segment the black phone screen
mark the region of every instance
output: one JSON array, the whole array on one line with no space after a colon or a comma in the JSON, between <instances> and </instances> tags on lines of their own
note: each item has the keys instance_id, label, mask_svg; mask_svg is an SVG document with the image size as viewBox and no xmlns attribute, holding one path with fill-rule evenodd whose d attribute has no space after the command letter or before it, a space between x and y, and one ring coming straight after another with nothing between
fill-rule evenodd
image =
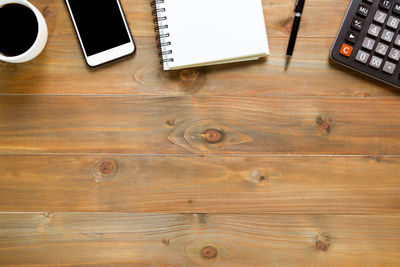
<instances>
[{"instance_id":1,"label":"black phone screen","mask_svg":"<svg viewBox=\"0 0 400 267\"><path fill-rule=\"evenodd\" d=\"M71 10L87 56L93 55L113 48L130 42L130 37L124 22L123 15L119 7L117 0L67 0Z\"/></svg>"}]
</instances>

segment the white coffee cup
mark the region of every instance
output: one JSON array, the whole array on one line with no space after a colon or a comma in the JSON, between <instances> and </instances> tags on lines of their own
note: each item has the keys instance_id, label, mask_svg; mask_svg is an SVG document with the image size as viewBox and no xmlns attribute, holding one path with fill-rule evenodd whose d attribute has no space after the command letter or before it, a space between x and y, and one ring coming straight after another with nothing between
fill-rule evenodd
<instances>
[{"instance_id":1,"label":"white coffee cup","mask_svg":"<svg viewBox=\"0 0 400 267\"><path fill-rule=\"evenodd\" d=\"M44 18L39 10L29 2L25 0L0 0L0 7L9 4L20 4L25 6L32 10L34 13L38 22L38 34L36 40L32 46L28 50L22 54L15 56L5 56L0 54L0 61L3 61L11 63L21 63L29 61L33 59L40 54L43 50L47 42L48 36L48 31L46 23Z\"/></svg>"}]
</instances>

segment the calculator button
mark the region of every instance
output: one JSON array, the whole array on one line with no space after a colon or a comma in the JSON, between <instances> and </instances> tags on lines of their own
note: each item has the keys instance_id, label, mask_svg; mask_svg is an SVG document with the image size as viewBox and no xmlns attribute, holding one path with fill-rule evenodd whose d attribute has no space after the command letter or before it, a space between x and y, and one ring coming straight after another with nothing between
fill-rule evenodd
<instances>
[{"instance_id":1,"label":"calculator button","mask_svg":"<svg viewBox=\"0 0 400 267\"><path fill-rule=\"evenodd\" d=\"M392 12L397 15L400 15L400 3L396 3L393 7Z\"/></svg>"},{"instance_id":2,"label":"calculator button","mask_svg":"<svg viewBox=\"0 0 400 267\"><path fill-rule=\"evenodd\" d=\"M400 57L400 50L398 50L394 48L392 48L389 54L389 58L396 61L399 61Z\"/></svg>"},{"instance_id":3,"label":"calculator button","mask_svg":"<svg viewBox=\"0 0 400 267\"><path fill-rule=\"evenodd\" d=\"M377 26L378 25L371 24L368 30L368 34L369 34L375 37L379 37L378 36L381 30L381 27Z\"/></svg>"},{"instance_id":4,"label":"calculator button","mask_svg":"<svg viewBox=\"0 0 400 267\"><path fill-rule=\"evenodd\" d=\"M359 50L356 57L356 61L360 62L365 64L365 62L366 64L370 56L369 54L365 52L360 50L360 52Z\"/></svg>"},{"instance_id":5,"label":"calculator button","mask_svg":"<svg viewBox=\"0 0 400 267\"><path fill-rule=\"evenodd\" d=\"M357 34L351 31L349 31L346 36L346 41L348 41L350 43L355 44L357 42L358 36Z\"/></svg>"},{"instance_id":6,"label":"calculator button","mask_svg":"<svg viewBox=\"0 0 400 267\"><path fill-rule=\"evenodd\" d=\"M389 30L384 30L382 34L381 39L385 41L390 42L392 41L394 36L394 32L388 31Z\"/></svg>"},{"instance_id":7,"label":"calculator button","mask_svg":"<svg viewBox=\"0 0 400 267\"><path fill-rule=\"evenodd\" d=\"M375 40L371 39L367 37L366 37L363 42L362 47L366 49L371 51L372 50L375 43Z\"/></svg>"},{"instance_id":8,"label":"calculator button","mask_svg":"<svg viewBox=\"0 0 400 267\"><path fill-rule=\"evenodd\" d=\"M353 47L346 44L343 44L340 51L340 54L346 56L346 57L350 57L351 53L352 53Z\"/></svg>"},{"instance_id":9,"label":"calculator button","mask_svg":"<svg viewBox=\"0 0 400 267\"><path fill-rule=\"evenodd\" d=\"M380 43L379 42L375 50L376 53L381 55L384 56L386 55L389 47L387 45Z\"/></svg>"},{"instance_id":10,"label":"calculator button","mask_svg":"<svg viewBox=\"0 0 400 267\"><path fill-rule=\"evenodd\" d=\"M363 27L363 23L364 24L362 20L357 18L353 18L353 20L351 24L351 27L356 30L360 31Z\"/></svg>"},{"instance_id":11,"label":"calculator button","mask_svg":"<svg viewBox=\"0 0 400 267\"><path fill-rule=\"evenodd\" d=\"M398 26L400 22L400 19L392 16L390 16L387 23L387 26L393 29L397 29Z\"/></svg>"},{"instance_id":12,"label":"calculator button","mask_svg":"<svg viewBox=\"0 0 400 267\"><path fill-rule=\"evenodd\" d=\"M382 70L387 73L392 75L394 73L396 66L396 65L390 62L386 61Z\"/></svg>"},{"instance_id":13,"label":"calculator button","mask_svg":"<svg viewBox=\"0 0 400 267\"><path fill-rule=\"evenodd\" d=\"M383 61L384 60L378 57L374 56L373 56L369 64L372 67L378 69L381 67Z\"/></svg>"},{"instance_id":14,"label":"calculator button","mask_svg":"<svg viewBox=\"0 0 400 267\"><path fill-rule=\"evenodd\" d=\"M366 6L362 4L358 7L357 12L357 14L361 16L366 17L368 16L369 12L370 9Z\"/></svg>"},{"instance_id":15,"label":"calculator button","mask_svg":"<svg viewBox=\"0 0 400 267\"><path fill-rule=\"evenodd\" d=\"M379 7L383 9L388 10L391 8L392 2L393 1L387 0L380 0Z\"/></svg>"},{"instance_id":16,"label":"calculator button","mask_svg":"<svg viewBox=\"0 0 400 267\"><path fill-rule=\"evenodd\" d=\"M388 14L378 10L375 15L374 17L374 21L379 23L382 24L385 22L387 15Z\"/></svg>"},{"instance_id":17,"label":"calculator button","mask_svg":"<svg viewBox=\"0 0 400 267\"><path fill-rule=\"evenodd\" d=\"M365 2L369 4L373 4L374 0L363 0L363 2Z\"/></svg>"},{"instance_id":18,"label":"calculator button","mask_svg":"<svg viewBox=\"0 0 400 267\"><path fill-rule=\"evenodd\" d=\"M400 35L397 35L397 36L394 42L395 45L400 46Z\"/></svg>"}]
</instances>

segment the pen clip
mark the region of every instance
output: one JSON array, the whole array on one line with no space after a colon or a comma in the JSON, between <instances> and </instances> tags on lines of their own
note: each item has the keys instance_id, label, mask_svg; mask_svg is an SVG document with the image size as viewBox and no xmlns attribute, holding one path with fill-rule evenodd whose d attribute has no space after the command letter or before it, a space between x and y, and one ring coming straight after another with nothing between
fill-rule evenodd
<instances>
[{"instance_id":1,"label":"pen clip","mask_svg":"<svg viewBox=\"0 0 400 267\"><path fill-rule=\"evenodd\" d=\"M297 6L298 6L299 0L297 0L295 1L295 5L294 9L296 10Z\"/></svg>"}]
</instances>

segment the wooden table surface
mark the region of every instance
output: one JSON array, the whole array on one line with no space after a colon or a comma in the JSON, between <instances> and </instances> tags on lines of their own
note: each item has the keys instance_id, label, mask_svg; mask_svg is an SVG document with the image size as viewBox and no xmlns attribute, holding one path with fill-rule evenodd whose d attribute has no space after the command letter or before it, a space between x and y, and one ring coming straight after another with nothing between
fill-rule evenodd
<instances>
[{"instance_id":1,"label":"wooden table surface","mask_svg":"<svg viewBox=\"0 0 400 267\"><path fill-rule=\"evenodd\" d=\"M121 0L138 47L134 57L96 69L86 67L63 0L31 0L45 15L49 29L49 41L44 52L32 62L15 65L0 62L0 265L69 266L352 266L400 266L400 91L329 62L329 51L350 0L307 0L294 57L288 72L284 72L284 59L293 13L293 0L262 0L272 54L267 60L170 72L162 72L159 60L149 0Z\"/></svg>"}]
</instances>

